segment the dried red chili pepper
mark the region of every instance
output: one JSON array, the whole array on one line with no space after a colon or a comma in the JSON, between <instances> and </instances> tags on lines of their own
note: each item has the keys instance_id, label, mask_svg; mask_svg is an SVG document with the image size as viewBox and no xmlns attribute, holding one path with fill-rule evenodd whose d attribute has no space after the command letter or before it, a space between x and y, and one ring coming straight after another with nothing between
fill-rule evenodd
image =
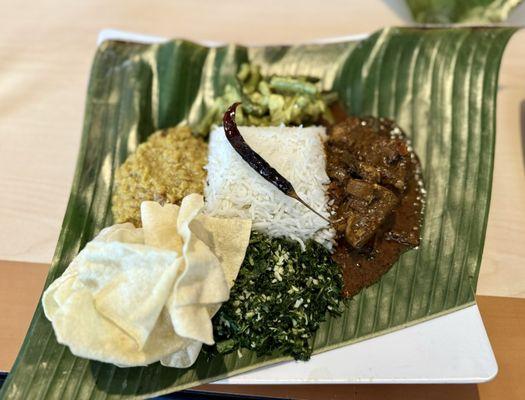
<instances>
[{"instance_id":1,"label":"dried red chili pepper","mask_svg":"<svg viewBox=\"0 0 525 400\"><path fill-rule=\"evenodd\" d=\"M330 221L312 208L298 196L291 183L277 171L265 160L248 145L242 136L236 124L235 119L236 108L240 105L239 101L230 106L223 116L223 125L226 137L234 149L247 163L253 169L267 181L276 187L286 195L293 198L298 201L317 215L329 223Z\"/></svg>"}]
</instances>

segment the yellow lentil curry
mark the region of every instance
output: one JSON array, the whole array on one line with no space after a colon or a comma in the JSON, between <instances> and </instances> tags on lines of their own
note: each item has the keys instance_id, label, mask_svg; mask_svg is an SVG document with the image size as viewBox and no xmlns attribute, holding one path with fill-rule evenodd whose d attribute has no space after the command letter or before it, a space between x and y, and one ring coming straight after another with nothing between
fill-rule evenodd
<instances>
[{"instance_id":1,"label":"yellow lentil curry","mask_svg":"<svg viewBox=\"0 0 525 400\"><path fill-rule=\"evenodd\" d=\"M140 217L140 206L143 201L154 201L178 204L187 195L193 193L202 193L206 176L205 166L207 161L207 143L201 139L194 137L188 127L177 127L159 131L151 135L146 142L139 145L135 153L131 154L121 166L117 169L115 177L115 187L112 200L112 210L115 223L131 222L136 226L141 226Z\"/></svg>"}]
</instances>

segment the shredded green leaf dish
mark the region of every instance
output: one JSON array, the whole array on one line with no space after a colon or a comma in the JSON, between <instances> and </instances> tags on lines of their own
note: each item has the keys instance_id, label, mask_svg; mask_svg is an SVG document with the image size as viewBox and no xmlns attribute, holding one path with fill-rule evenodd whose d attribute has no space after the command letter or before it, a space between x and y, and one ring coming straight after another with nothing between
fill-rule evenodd
<instances>
[{"instance_id":1,"label":"shredded green leaf dish","mask_svg":"<svg viewBox=\"0 0 525 400\"><path fill-rule=\"evenodd\" d=\"M228 302L223 305L213 320L216 349L219 353L227 353L240 348L246 348L256 351L258 355L272 354L276 350L279 354L292 356L297 360L308 360L312 352L311 338L327 315L341 315L343 303L341 295L343 281L340 269L331 259L330 254L324 247L312 241L308 242L304 251L299 244L285 239L273 238L257 233L252 233L248 250Z\"/></svg>"},{"instance_id":2,"label":"shredded green leaf dish","mask_svg":"<svg viewBox=\"0 0 525 400\"><path fill-rule=\"evenodd\" d=\"M324 121L329 123L333 123L333 117L328 106L338 98L334 92L322 92L318 80L301 76L297 77L279 76L263 77L259 66L252 64L244 63L239 68L235 85L229 84L225 86L223 95L217 98L212 106L199 124L193 129L205 137L213 124L221 125L223 113L232 103L240 101L242 104L236 115L238 125L258 126L299 125L308 125L319 124Z\"/></svg>"}]
</instances>

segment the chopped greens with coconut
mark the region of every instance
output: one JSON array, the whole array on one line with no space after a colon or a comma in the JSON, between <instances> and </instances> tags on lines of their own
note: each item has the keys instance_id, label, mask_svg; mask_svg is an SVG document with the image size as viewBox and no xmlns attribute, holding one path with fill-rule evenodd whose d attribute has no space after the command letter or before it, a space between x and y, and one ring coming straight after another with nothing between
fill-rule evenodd
<instances>
[{"instance_id":1,"label":"chopped greens with coconut","mask_svg":"<svg viewBox=\"0 0 525 400\"><path fill-rule=\"evenodd\" d=\"M304 252L297 242L279 238L272 238L259 233L252 233L248 249L235 284L231 292L229 301L223 305L213 320L216 348L219 353L226 353L243 348L251 349L259 355L271 354L274 350L283 355L289 355L298 360L308 360L312 352L312 337L327 314L338 315L342 312L343 302L341 295L342 287L342 276L339 267L331 260L330 253L322 246L312 241L307 241Z\"/></svg>"}]
</instances>

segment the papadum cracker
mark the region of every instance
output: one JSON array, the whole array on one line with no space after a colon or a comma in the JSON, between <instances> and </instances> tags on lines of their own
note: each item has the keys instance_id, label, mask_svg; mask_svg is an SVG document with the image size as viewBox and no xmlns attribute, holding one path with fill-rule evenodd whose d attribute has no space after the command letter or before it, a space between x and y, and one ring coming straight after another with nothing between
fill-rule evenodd
<instances>
[{"instance_id":1,"label":"papadum cracker","mask_svg":"<svg viewBox=\"0 0 525 400\"><path fill-rule=\"evenodd\" d=\"M192 194L183 199L181 206L144 202L141 207L142 228L136 228L131 224L118 224L102 230L75 258L61 277L54 281L44 293L42 300L46 316L52 323L58 341L67 346L77 356L127 367L145 365L158 361L170 367L188 367L195 362L203 343L214 344L211 318L227 298L244 257L250 236L251 220L214 218L201 214L203 199L201 195Z\"/></svg>"}]
</instances>

